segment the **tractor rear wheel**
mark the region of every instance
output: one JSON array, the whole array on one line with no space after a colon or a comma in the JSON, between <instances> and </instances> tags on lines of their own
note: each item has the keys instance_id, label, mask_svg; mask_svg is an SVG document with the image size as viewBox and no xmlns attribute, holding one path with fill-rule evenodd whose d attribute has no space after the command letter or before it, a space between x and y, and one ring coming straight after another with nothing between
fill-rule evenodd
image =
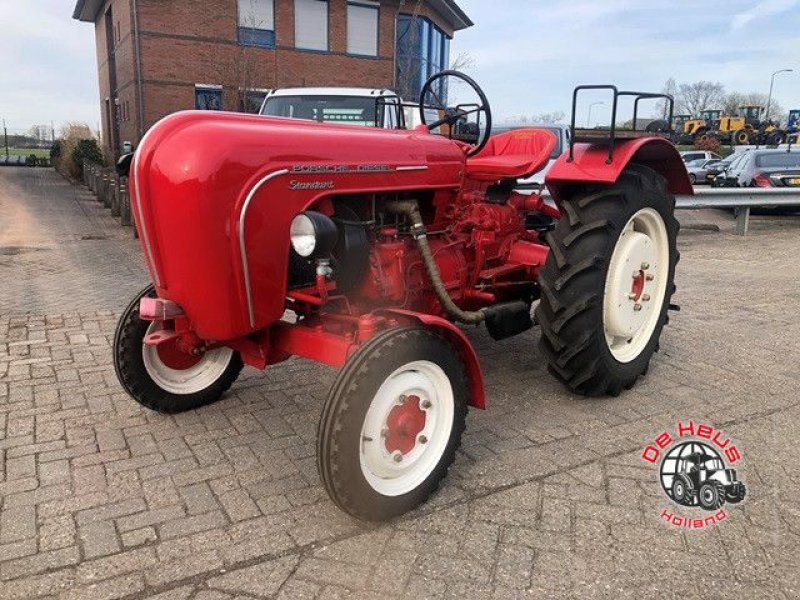
<instances>
[{"instance_id":1,"label":"tractor rear wheel","mask_svg":"<svg viewBox=\"0 0 800 600\"><path fill-rule=\"evenodd\" d=\"M589 186L563 203L563 214L554 231L546 237L551 250L539 278L541 299L535 313L542 329L541 346L551 372L574 392L589 396L614 395L633 386L639 376L646 373L651 357L657 349L675 288L674 275L679 256L676 245L679 225L674 216L675 199L668 191L664 178L646 166L631 164L613 186Z\"/></svg>"},{"instance_id":2,"label":"tractor rear wheel","mask_svg":"<svg viewBox=\"0 0 800 600\"><path fill-rule=\"evenodd\" d=\"M726 501L725 489L723 485L717 481L707 481L702 484L698 490L698 500L701 507L706 510L718 510Z\"/></svg>"},{"instance_id":3,"label":"tractor rear wheel","mask_svg":"<svg viewBox=\"0 0 800 600\"><path fill-rule=\"evenodd\" d=\"M369 340L348 362L338 376L323 407L317 434L317 458L320 477L332 500L344 511L357 518L370 521L383 521L402 514L420 505L434 492L452 464L464 430L469 395L466 368L456 348L447 340L432 330L419 327L403 327L386 331Z\"/></svg>"},{"instance_id":4,"label":"tractor rear wheel","mask_svg":"<svg viewBox=\"0 0 800 600\"><path fill-rule=\"evenodd\" d=\"M199 356L190 355L180 350L175 343L167 343L154 346L144 345L144 338L157 324L139 318L139 303L142 297L156 297L156 292L152 286L148 286L137 295L124 311L118 323L113 343L114 365L118 379L124 389L140 404L155 411L170 414L191 410L217 401L237 378L244 366L238 352L224 347L212 349Z\"/></svg>"}]
</instances>

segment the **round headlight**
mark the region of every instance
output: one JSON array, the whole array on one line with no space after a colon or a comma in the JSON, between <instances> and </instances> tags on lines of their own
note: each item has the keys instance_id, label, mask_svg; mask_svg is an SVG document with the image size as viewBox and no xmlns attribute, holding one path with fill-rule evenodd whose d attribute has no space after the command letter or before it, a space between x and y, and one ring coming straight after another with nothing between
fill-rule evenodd
<instances>
[{"instance_id":1,"label":"round headlight","mask_svg":"<svg viewBox=\"0 0 800 600\"><path fill-rule=\"evenodd\" d=\"M334 248L338 235L337 227L330 217L316 211L307 211L296 216L293 220L290 227L290 237L292 245L297 254L304 258L319 258L328 257Z\"/></svg>"},{"instance_id":2,"label":"round headlight","mask_svg":"<svg viewBox=\"0 0 800 600\"><path fill-rule=\"evenodd\" d=\"M302 257L307 258L311 256L316 246L316 233L313 222L305 213L296 216L293 220L290 227L290 235L291 243L295 251Z\"/></svg>"}]
</instances>

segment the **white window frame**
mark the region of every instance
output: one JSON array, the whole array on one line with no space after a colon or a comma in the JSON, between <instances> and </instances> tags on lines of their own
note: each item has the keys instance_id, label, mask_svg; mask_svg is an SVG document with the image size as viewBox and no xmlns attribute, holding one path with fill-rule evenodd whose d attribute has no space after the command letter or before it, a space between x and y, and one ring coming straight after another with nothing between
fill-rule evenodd
<instances>
[{"instance_id":1,"label":"white window frame","mask_svg":"<svg viewBox=\"0 0 800 600\"><path fill-rule=\"evenodd\" d=\"M327 0L294 0L294 6L295 12L294 16L295 42L295 49L302 50L321 52L330 52L330 2ZM298 16L301 11L297 8L304 5L310 7L314 6L314 3L324 4L325 12L325 18L319 23L323 24L324 36L324 44L320 41L312 40L313 32L301 32L302 23Z\"/></svg>"},{"instance_id":2,"label":"white window frame","mask_svg":"<svg viewBox=\"0 0 800 600\"><path fill-rule=\"evenodd\" d=\"M347 54L357 56L378 57L380 50L380 3L373 0L347 0ZM351 34L355 33L355 27L352 22L350 9L352 8L361 11L367 10L373 13L375 18L374 45L374 51L362 51L362 49L353 49L352 45L356 40L351 39Z\"/></svg>"},{"instance_id":3,"label":"white window frame","mask_svg":"<svg viewBox=\"0 0 800 600\"><path fill-rule=\"evenodd\" d=\"M237 0L237 23L239 28L256 29L275 32L275 0ZM252 22L243 21L243 19L251 17L249 14L243 14L242 6L258 8L257 4L266 3L268 10L265 11L266 19L264 22L255 21L255 16Z\"/></svg>"}]
</instances>

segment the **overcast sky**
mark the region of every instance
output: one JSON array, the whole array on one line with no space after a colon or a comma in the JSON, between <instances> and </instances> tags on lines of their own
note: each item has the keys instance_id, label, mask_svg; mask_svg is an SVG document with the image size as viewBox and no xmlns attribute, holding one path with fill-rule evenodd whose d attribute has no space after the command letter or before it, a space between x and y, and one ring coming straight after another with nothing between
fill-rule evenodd
<instances>
[{"instance_id":1,"label":"overcast sky","mask_svg":"<svg viewBox=\"0 0 800 600\"><path fill-rule=\"evenodd\" d=\"M680 0L674 1L635 0L457 0L477 25L456 35L451 54L468 51L478 63L471 73L484 87L498 119L558 111L568 112L571 90L578 83L615 83L622 87L658 91L669 76L685 82L706 79L723 82L728 90L768 92L771 72L783 68L794 68L797 72L776 77L775 98L786 108L800 107L800 0ZM70 19L75 0L0 0L0 21L4 26L0 41L0 91L0 113L12 128L27 128L36 123L84 121L95 127L100 120L93 26ZM600 118L605 107L594 108Z\"/></svg>"}]
</instances>

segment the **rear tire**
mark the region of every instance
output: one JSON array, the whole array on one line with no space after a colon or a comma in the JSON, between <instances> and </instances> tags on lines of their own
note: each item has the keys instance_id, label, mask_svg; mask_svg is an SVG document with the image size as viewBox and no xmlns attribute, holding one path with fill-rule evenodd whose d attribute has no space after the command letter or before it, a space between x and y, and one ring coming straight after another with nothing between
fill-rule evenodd
<instances>
[{"instance_id":1,"label":"rear tire","mask_svg":"<svg viewBox=\"0 0 800 600\"><path fill-rule=\"evenodd\" d=\"M614 395L633 386L639 376L646 374L652 354L657 350L662 329L668 320L667 313L674 290L674 271L679 258L676 243L679 225L674 216L675 198L668 192L664 178L646 166L630 164L615 185L607 186L591 185L565 202L562 216L555 230L546 237L551 250L539 278L541 300L535 312L542 329L541 346L551 372L572 391L589 396Z\"/></svg>"},{"instance_id":2,"label":"rear tire","mask_svg":"<svg viewBox=\"0 0 800 600\"><path fill-rule=\"evenodd\" d=\"M317 457L319 474L330 497L342 510L359 519L370 521L384 521L400 515L422 504L434 492L452 464L463 433L470 394L465 367L459 353L450 342L434 331L419 327L404 327L386 331L369 340L348 362L339 374L323 407L317 434Z\"/></svg>"},{"instance_id":3,"label":"rear tire","mask_svg":"<svg viewBox=\"0 0 800 600\"><path fill-rule=\"evenodd\" d=\"M716 481L707 481L702 484L698 490L698 500L701 507L706 510L711 511L719 509L725 502L726 498L724 486L720 483Z\"/></svg>"},{"instance_id":4,"label":"rear tire","mask_svg":"<svg viewBox=\"0 0 800 600\"><path fill-rule=\"evenodd\" d=\"M236 379L243 368L243 364L238 352L223 347L207 351L202 357L172 353L171 360L161 356L167 350L144 345L144 338L153 323L139 318L139 303L142 297L155 297L156 293L152 285L141 291L125 309L117 325L113 344L114 364L117 377L123 388L141 405L158 412L173 414L195 409L217 401Z\"/></svg>"}]
</instances>

